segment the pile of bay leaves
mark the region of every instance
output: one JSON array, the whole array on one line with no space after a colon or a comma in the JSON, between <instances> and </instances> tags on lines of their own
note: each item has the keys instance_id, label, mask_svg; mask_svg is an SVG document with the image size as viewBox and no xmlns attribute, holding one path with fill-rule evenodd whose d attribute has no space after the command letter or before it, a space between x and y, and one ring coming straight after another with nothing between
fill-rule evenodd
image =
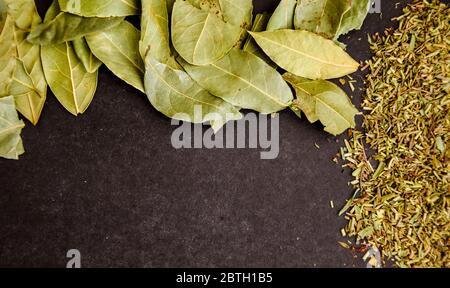
<instances>
[{"instance_id":1,"label":"pile of bay leaves","mask_svg":"<svg viewBox=\"0 0 450 288\"><path fill-rule=\"evenodd\" d=\"M42 20L38 14L33 0L0 0L0 157L16 160L24 151L20 135L25 123L18 118L17 111L34 125L38 123L46 98L48 86L65 109L75 116L87 111L96 91L99 67L103 64L121 79L147 95L151 103L158 111L171 118L198 123L208 122L216 132L227 122L241 118L241 109L248 109L269 115L290 107L299 117L302 111L310 122L322 121L327 132L337 135L354 126L357 111L344 91L327 79L338 78L355 72L360 65L347 54L338 41L339 36L361 27L370 7L370 0L282 0L274 13L253 15L252 0L55 0ZM137 28L126 19L133 15L141 15L141 28ZM287 71L283 76L280 70Z\"/></svg>"}]
</instances>

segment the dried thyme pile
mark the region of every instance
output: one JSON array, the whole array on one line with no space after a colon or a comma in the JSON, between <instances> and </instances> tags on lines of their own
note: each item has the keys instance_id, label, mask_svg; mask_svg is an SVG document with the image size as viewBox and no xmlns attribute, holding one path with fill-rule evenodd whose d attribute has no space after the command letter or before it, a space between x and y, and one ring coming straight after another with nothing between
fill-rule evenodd
<instances>
[{"instance_id":1,"label":"dried thyme pile","mask_svg":"<svg viewBox=\"0 0 450 288\"><path fill-rule=\"evenodd\" d=\"M399 26L398 30L389 29L382 35L375 35L371 40L371 48L375 55L367 64L371 71L367 79L363 108L367 112L362 123L365 133L351 131L352 140L346 142L346 147L341 151L348 162L345 166L352 169L355 180L351 182L357 189L355 195L341 211L348 221L347 227L342 231L344 235L357 238L359 244L381 250L384 260L392 260L400 267L450 267L450 78L450 8L439 1L417 1L404 9L404 14L398 18ZM364 143L369 145L375 155L369 156Z\"/></svg>"}]
</instances>

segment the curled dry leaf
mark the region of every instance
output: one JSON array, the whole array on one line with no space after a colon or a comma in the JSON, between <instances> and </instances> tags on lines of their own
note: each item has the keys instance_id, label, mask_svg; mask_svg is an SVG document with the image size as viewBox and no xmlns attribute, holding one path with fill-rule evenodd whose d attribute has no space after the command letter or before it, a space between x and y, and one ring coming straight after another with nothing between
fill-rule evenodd
<instances>
[{"instance_id":1,"label":"curled dry leaf","mask_svg":"<svg viewBox=\"0 0 450 288\"><path fill-rule=\"evenodd\" d=\"M0 157L17 160L25 151L24 150L23 143L20 134L25 125L24 125L23 121L19 120L15 105L15 101L13 96L6 97L0 98Z\"/></svg>"},{"instance_id":2,"label":"curled dry leaf","mask_svg":"<svg viewBox=\"0 0 450 288\"><path fill-rule=\"evenodd\" d=\"M281 0L278 6L269 21L267 27L267 31L272 31L282 29L293 29L294 25L294 16L295 8L297 4L297 0Z\"/></svg>"},{"instance_id":3,"label":"curled dry leaf","mask_svg":"<svg viewBox=\"0 0 450 288\"><path fill-rule=\"evenodd\" d=\"M94 56L89 47L85 39L86 38L79 38L72 41L75 53L80 61L81 61L85 68L88 73L93 73L97 71L103 63L96 57Z\"/></svg>"},{"instance_id":4,"label":"curled dry leaf","mask_svg":"<svg viewBox=\"0 0 450 288\"><path fill-rule=\"evenodd\" d=\"M242 117L241 113L232 105L210 94L209 92L202 88L183 71L174 69L167 65L159 62L150 56L146 60L146 65L145 84L147 96L154 107L166 116L174 119L196 123L210 122L212 127L216 132L228 121L237 120Z\"/></svg>"},{"instance_id":5,"label":"curled dry leaf","mask_svg":"<svg viewBox=\"0 0 450 288\"><path fill-rule=\"evenodd\" d=\"M177 0L174 5L172 17L172 41L176 50L184 60L193 65L207 65L220 59L228 53L239 40L241 33L241 27L225 22L219 16L211 12L199 9L187 2L182 0Z\"/></svg>"},{"instance_id":6,"label":"curled dry leaf","mask_svg":"<svg viewBox=\"0 0 450 288\"><path fill-rule=\"evenodd\" d=\"M350 128L355 128L355 117L359 112L354 106L349 98L342 89L331 82L323 80L310 80L287 73L283 76L286 81L292 85L296 92L297 99L293 102L294 110L301 110L306 116L311 123L313 123L320 120L325 127L325 131L337 136Z\"/></svg>"},{"instance_id":7,"label":"curled dry leaf","mask_svg":"<svg viewBox=\"0 0 450 288\"><path fill-rule=\"evenodd\" d=\"M97 82L98 71L91 73L87 72L84 66L76 55L71 42L67 42L62 44L56 45L43 46L41 51L45 76L52 91L60 103L72 114L76 116L85 112L89 106L95 94Z\"/></svg>"},{"instance_id":8,"label":"curled dry leaf","mask_svg":"<svg viewBox=\"0 0 450 288\"><path fill-rule=\"evenodd\" d=\"M59 0L59 4L62 11L76 15L80 16L89 17L118 17L134 15L138 15L140 13L139 0L94 0L96 1L88 0Z\"/></svg>"},{"instance_id":9,"label":"curled dry leaf","mask_svg":"<svg viewBox=\"0 0 450 288\"><path fill-rule=\"evenodd\" d=\"M224 57L215 63L205 66L197 66L191 65L185 62L181 63L189 75L198 83L212 94L219 97L235 106L247 109L251 109L266 114L274 113L283 110L288 107L293 99L292 91L278 72L256 56L250 53L237 49L233 49Z\"/></svg>"},{"instance_id":10,"label":"curled dry leaf","mask_svg":"<svg viewBox=\"0 0 450 288\"><path fill-rule=\"evenodd\" d=\"M143 81L145 68L144 63L139 52L139 43L141 35L139 30L135 28L132 24L126 21L122 21L119 25L108 30L86 36L87 42L93 54L111 70L114 74L127 83L144 93L144 86Z\"/></svg>"},{"instance_id":11,"label":"curled dry leaf","mask_svg":"<svg viewBox=\"0 0 450 288\"><path fill-rule=\"evenodd\" d=\"M285 30L270 31L257 33L250 32L258 44L269 57L279 66L287 71L299 76L311 79L329 79L341 77L355 72L360 65L354 60L341 48L332 41L324 38L314 33L300 30Z\"/></svg>"}]
</instances>

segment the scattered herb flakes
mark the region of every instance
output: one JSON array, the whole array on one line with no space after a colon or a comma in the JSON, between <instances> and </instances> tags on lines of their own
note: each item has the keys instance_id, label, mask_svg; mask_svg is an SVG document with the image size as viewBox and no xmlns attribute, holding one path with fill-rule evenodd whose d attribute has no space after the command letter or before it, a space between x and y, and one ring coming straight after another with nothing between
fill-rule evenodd
<instances>
[{"instance_id":1,"label":"scattered herb flakes","mask_svg":"<svg viewBox=\"0 0 450 288\"><path fill-rule=\"evenodd\" d=\"M340 152L348 163L344 166L353 170L355 179L352 183L357 189L358 195L347 202L340 215L345 213L348 223L343 234L357 238L360 242L381 250L385 259L393 260L399 267L450 267L450 154L447 148L450 141L450 95L446 89L449 81L450 61L450 8L437 0L428 2L417 1L405 8L404 15L397 18L400 27L396 30L389 29L382 35L376 34L371 40L371 48L375 55L367 64L371 71L366 82L367 88L363 103L366 114L363 120L364 133L352 130L351 139ZM376 153L369 159L365 152L365 142ZM370 165L374 161L378 163L375 169Z\"/></svg>"}]
</instances>

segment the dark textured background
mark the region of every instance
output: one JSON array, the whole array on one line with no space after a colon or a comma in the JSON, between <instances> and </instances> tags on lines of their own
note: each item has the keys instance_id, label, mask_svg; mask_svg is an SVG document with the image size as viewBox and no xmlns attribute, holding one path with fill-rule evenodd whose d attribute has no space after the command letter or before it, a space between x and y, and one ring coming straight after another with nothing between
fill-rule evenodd
<instances>
[{"instance_id":1,"label":"dark textured background","mask_svg":"<svg viewBox=\"0 0 450 288\"><path fill-rule=\"evenodd\" d=\"M67 249L75 248L81 250L83 267L348 267L365 265L338 245L337 241L342 240L339 230L346 222L337 216L338 209L352 192L346 183L351 179L331 160L341 146L318 125L311 125L288 111L281 113L280 130L281 153L277 160L261 161L257 150L173 150L170 139L173 130L170 121L153 109L144 95L122 82L102 67L96 96L88 112L77 118L71 117L50 93L40 123L37 127L27 126L22 135L27 153L18 161L0 160L0 267L65 267ZM389 18L400 13L405 1L387 1L382 1L383 15L369 15L363 31L355 32L344 38L350 54L360 61L370 58L366 35L394 25ZM256 11L272 10L278 1L256 1ZM50 1L39 1L39 9L44 12ZM330 200L334 201L336 208L331 210ZM397 9L395 2L402 2ZM359 102L357 93L352 93Z\"/></svg>"}]
</instances>

